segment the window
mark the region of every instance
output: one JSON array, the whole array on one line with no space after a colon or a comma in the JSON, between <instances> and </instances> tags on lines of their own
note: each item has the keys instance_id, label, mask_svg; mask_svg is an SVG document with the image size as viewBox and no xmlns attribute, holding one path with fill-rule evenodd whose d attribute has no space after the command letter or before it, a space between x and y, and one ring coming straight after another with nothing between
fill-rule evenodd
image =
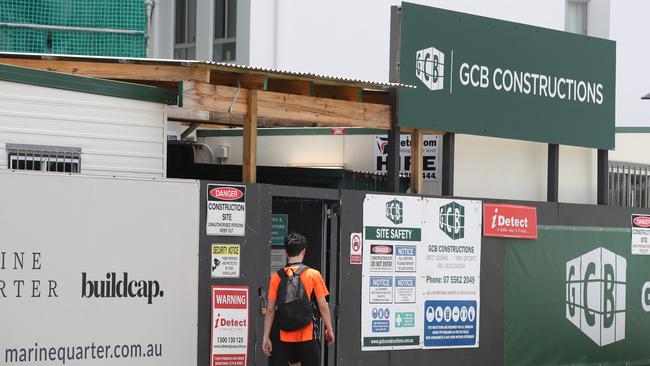
<instances>
[{"instance_id":1,"label":"window","mask_svg":"<svg viewBox=\"0 0 650 366\"><path fill-rule=\"evenodd\" d=\"M213 60L217 61L234 62L236 55L236 30L237 4L237 0L215 0L214 15L214 39Z\"/></svg>"},{"instance_id":2,"label":"window","mask_svg":"<svg viewBox=\"0 0 650 366\"><path fill-rule=\"evenodd\" d=\"M566 8L565 29L569 32L586 35L587 33L587 10L588 0L568 0Z\"/></svg>"},{"instance_id":3,"label":"window","mask_svg":"<svg viewBox=\"0 0 650 366\"><path fill-rule=\"evenodd\" d=\"M16 170L42 171L55 172L80 173L80 162L81 148L51 146L14 144L6 144L8 160L8 168Z\"/></svg>"},{"instance_id":4,"label":"window","mask_svg":"<svg viewBox=\"0 0 650 366\"><path fill-rule=\"evenodd\" d=\"M197 13L196 6L196 0L175 0L175 22L174 59L191 60L196 59L196 17Z\"/></svg>"}]
</instances>

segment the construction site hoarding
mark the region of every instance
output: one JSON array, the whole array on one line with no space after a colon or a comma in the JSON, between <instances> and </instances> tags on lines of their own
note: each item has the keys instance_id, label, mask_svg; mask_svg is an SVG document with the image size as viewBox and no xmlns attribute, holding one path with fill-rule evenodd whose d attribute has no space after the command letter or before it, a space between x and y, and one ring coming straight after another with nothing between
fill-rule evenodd
<instances>
[{"instance_id":1,"label":"construction site hoarding","mask_svg":"<svg viewBox=\"0 0 650 366\"><path fill-rule=\"evenodd\" d=\"M630 228L556 226L540 226L538 240L524 242L511 239L507 240L505 312L505 365L644 365L650 363L650 350L647 346L647 334L650 327L650 257L631 254Z\"/></svg>"},{"instance_id":2,"label":"construction site hoarding","mask_svg":"<svg viewBox=\"0 0 650 366\"><path fill-rule=\"evenodd\" d=\"M0 176L0 220L3 228L0 235L0 364L31 365L93 364L132 365L187 365L197 363L197 307L199 183L195 181L161 181L3 172Z\"/></svg>"}]
</instances>

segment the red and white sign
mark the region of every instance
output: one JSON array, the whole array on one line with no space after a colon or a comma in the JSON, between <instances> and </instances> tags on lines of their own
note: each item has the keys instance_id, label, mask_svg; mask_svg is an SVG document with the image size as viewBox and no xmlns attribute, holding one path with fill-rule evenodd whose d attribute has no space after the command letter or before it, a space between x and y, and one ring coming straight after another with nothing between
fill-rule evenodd
<instances>
[{"instance_id":1,"label":"red and white sign","mask_svg":"<svg viewBox=\"0 0 650 366\"><path fill-rule=\"evenodd\" d=\"M362 264L362 238L361 233L351 233L350 238L350 264Z\"/></svg>"},{"instance_id":2,"label":"red and white sign","mask_svg":"<svg viewBox=\"0 0 650 366\"><path fill-rule=\"evenodd\" d=\"M211 352L211 366L247 366L247 361L249 317L249 292L247 286L212 286L212 323Z\"/></svg>"},{"instance_id":3,"label":"red and white sign","mask_svg":"<svg viewBox=\"0 0 650 366\"><path fill-rule=\"evenodd\" d=\"M245 232L246 212L246 187L237 185L208 184L207 189L208 194L207 198L206 231L207 235L234 236L244 236Z\"/></svg>"},{"instance_id":4,"label":"red and white sign","mask_svg":"<svg viewBox=\"0 0 650 366\"><path fill-rule=\"evenodd\" d=\"M514 205L485 203L483 211L484 218L483 229L483 236L494 237L518 238L523 239L537 239L538 235L537 224L537 216L536 207Z\"/></svg>"}]
</instances>

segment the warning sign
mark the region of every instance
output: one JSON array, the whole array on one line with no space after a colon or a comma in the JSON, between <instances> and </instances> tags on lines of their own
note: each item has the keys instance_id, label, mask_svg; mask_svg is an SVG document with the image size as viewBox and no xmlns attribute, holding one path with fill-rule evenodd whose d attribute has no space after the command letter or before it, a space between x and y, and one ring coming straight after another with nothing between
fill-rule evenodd
<instances>
[{"instance_id":1,"label":"warning sign","mask_svg":"<svg viewBox=\"0 0 650 366\"><path fill-rule=\"evenodd\" d=\"M206 227L207 235L238 236L244 236L245 232L246 207L245 186L213 184L208 184L207 193L207 204Z\"/></svg>"},{"instance_id":2,"label":"warning sign","mask_svg":"<svg viewBox=\"0 0 650 366\"><path fill-rule=\"evenodd\" d=\"M247 366L248 337L248 308L249 298L248 287L244 286L212 286L212 319L211 366Z\"/></svg>"},{"instance_id":3,"label":"warning sign","mask_svg":"<svg viewBox=\"0 0 650 366\"><path fill-rule=\"evenodd\" d=\"M240 244L212 244L211 278L238 278L240 274Z\"/></svg>"}]
</instances>

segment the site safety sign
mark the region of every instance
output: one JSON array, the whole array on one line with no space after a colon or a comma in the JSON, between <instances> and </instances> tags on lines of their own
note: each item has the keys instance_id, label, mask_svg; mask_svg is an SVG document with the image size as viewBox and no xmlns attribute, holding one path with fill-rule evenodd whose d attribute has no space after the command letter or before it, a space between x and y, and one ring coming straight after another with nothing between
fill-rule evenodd
<instances>
[{"instance_id":1,"label":"site safety sign","mask_svg":"<svg viewBox=\"0 0 650 366\"><path fill-rule=\"evenodd\" d=\"M479 347L481 216L481 201L439 199L405 196L369 195L364 199L363 214L363 241L361 346L363 351L432 348Z\"/></svg>"}]
</instances>

